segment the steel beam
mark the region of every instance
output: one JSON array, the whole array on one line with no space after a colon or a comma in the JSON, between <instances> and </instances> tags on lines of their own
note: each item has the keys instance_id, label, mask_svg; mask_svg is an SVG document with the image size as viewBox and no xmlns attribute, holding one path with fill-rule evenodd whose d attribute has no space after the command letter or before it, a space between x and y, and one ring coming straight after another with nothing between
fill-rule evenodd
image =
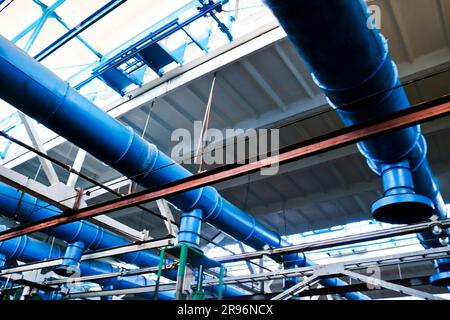
<instances>
[{"instance_id":1,"label":"steel beam","mask_svg":"<svg viewBox=\"0 0 450 320\"><path fill-rule=\"evenodd\" d=\"M145 274L156 273L159 267L149 267L147 268L142 268L135 270L129 270L109 273L89 276L79 277L72 277L68 279L62 279L47 281L44 283L47 285L58 285L68 283L93 281L97 280L113 278L118 277L122 277L136 275L141 275ZM168 265L163 269L166 270L175 268L175 264L170 264L172 265Z\"/></svg>"},{"instance_id":2,"label":"steel beam","mask_svg":"<svg viewBox=\"0 0 450 320\"><path fill-rule=\"evenodd\" d=\"M239 283L241 284L250 282L274 280L280 279L310 276L316 273L320 273L319 269L326 270L332 269L341 272L345 270L355 270L364 269L370 266L375 266L379 267L390 266L400 264L428 261L441 258L446 258L450 256L450 247L441 247L443 248L438 248L402 253L385 256L360 259L335 263L320 265L289 269L279 270L247 275L227 277L223 278L224 284L234 284ZM215 285L219 283L218 279L208 279L203 282L204 286Z\"/></svg>"},{"instance_id":3,"label":"steel beam","mask_svg":"<svg viewBox=\"0 0 450 320\"><path fill-rule=\"evenodd\" d=\"M425 292L403 286L386 281L379 279L377 279L348 270L343 270L342 274L366 283L371 284L375 284L387 289L398 292L404 294L421 298L427 300L447 300Z\"/></svg>"},{"instance_id":4,"label":"steel beam","mask_svg":"<svg viewBox=\"0 0 450 320\"><path fill-rule=\"evenodd\" d=\"M241 61L241 64L248 73L253 79L264 91L272 100L278 108L282 111L286 111L287 107L286 105L272 87L263 77L256 68L253 64L252 65L248 59L246 60Z\"/></svg>"},{"instance_id":5,"label":"steel beam","mask_svg":"<svg viewBox=\"0 0 450 320\"><path fill-rule=\"evenodd\" d=\"M168 239L154 239L143 241L139 243L134 243L114 248L102 250L97 251L92 253L88 253L82 256L81 261L97 259L118 255L135 252L151 249L159 248L169 246L173 244L173 237Z\"/></svg>"},{"instance_id":6,"label":"steel beam","mask_svg":"<svg viewBox=\"0 0 450 320\"><path fill-rule=\"evenodd\" d=\"M31 141L33 146L42 153L46 153L45 149L42 143L35 127L33 123L31 118L19 111L19 115L26 129L28 135ZM52 164L49 160L39 157L40 163L51 185L58 183L59 181L58 177L54 168Z\"/></svg>"},{"instance_id":7,"label":"steel beam","mask_svg":"<svg viewBox=\"0 0 450 320\"><path fill-rule=\"evenodd\" d=\"M79 149L76 156L72 168L78 172L80 172L81 169L87 154L87 152L81 149ZM75 187L77 181L79 176L76 174L72 172L69 176L66 184L70 187Z\"/></svg>"},{"instance_id":8,"label":"steel beam","mask_svg":"<svg viewBox=\"0 0 450 320\"><path fill-rule=\"evenodd\" d=\"M320 279L318 275L314 274L312 276L308 278L308 277L304 278L304 280L300 282L288 289L274 297L270 300L286 300L299 293L309 288L320 281Z\"/></svg>"},{"instance_id":9,"label":"steel beam","mask_svg":"<svg viewBox=\"0 0 450 320\"><path fill-rule=\"evenodd\" d=\"M313 99L316 95L309 84L308 84L298 68L295 66L282 47L278 43L274 45L274 47L275 51L286 66L295 78L300 85L303 90L305 91L309 98Z\"/></svg>"},{"instance_id":10,"label":"steel beam","mask_svg":"<svg viewBox=\"0 0 450 320\"><path fill-rule=\"evenodd\" d=\"M143 286L134 288L99 291L84 292L67 294L63 299L80 299L98 297L108 296L125 295L133 294L146 293L154 292L156 288L155 284L150 286ZM165 291L175 291L175 284L159 284L158 288L158 292Z\"/></svg>"},{"instance_id":11,"label":"steel beam","mask_svg":"<svg viewBox=\"0 0 450 320\"><path fill-rule=\"evenodd\" d=\"M280 154L247 164L241 165L231 165L229 169L220 168L188 177L168 184L109 201L83 209L77 210L32 223L26 224L0 233L0 242L19 236L39 231L60 225L104 214L158 200L168 196L187 191L255 172L269 166L280 165L302 159L320 153L332 150L389 132L450 115L450 94L443 97L394 113L377 120L339 130L294 146L286 150L282 150ZM8 138L8 135L2 132L1 135Z\"/></svg>"},{"instance_id":12,"label":"steel beam","mask_svg":"<svg viewBox=\"0 0 450 320\"><path fill-rule=\"evenodd\" d=\"M64 34L63 35L37 54L34 58L38 61L41 61L75 37L88 28L93 24L105 16L124 3L125 3L125 0L114 0L109 2L91 15L80 23L75 27Z\"/></svg>"},{"instance_id":13,"label":"steel beam","mask_svg":"<svg viewBox=\"0 0 450 320\"><path fill-rule=\"evenodd\" d=\"M177 226L172 224L172 221L175 221L171 210L167 201L163 199L161 199L156 201L158 207L161 214L162 215L166 218L164 221L165 224L169 235L176 237L178 233L178 228Z\"/></svg>"},{"instance_id":14,"label":"steel beam","mask_svg":"<svg viewBox=\"0 0 450 320\"><path fill-rule=\"evenodd\" d=\"M150 240L151 238L144 239L144 235L143 233L124 224L106 215L101 215L99 216L93 217L94 223L104 228L114 232L120 234L133 241L137 241Z\"/></svg>"}]
</instances>

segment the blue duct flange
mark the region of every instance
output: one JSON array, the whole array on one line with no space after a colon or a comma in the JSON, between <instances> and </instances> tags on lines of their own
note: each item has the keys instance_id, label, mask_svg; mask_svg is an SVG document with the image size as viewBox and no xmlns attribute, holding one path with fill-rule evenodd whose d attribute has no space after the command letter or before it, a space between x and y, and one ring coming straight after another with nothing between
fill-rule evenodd
<instances>
[{"instance_id":1,"label":"blue duct flange","mask_svg":"<svg viewBox=\"0 0 450 320\"><path fill-rule=\"evenodd\" d=\"M67 245L66 251L65 251L62 264L53 270L56 273L63 276L70 276L76 274L80 274L80 270L79 268L80 264L80 260L83 254L85 247L84 242L78 241Z\"/></svg>"},{"instance_id":2,"label":"blue duct flange","mask_svg":"<svg viewBox=\"0 0 450 320\"><path fill-rule=\"evenodd\" d=\"M438 259L434 261L434 265L436 270L436 274L430 276L430 283L436 286L446 286L446 287L450 286L450 260L449 258L446 258L442 259Z\"/></svg>"},{"instance_id":3,"label":"blue duct flange","mask_svg":"<svg viewBox=\"0 0 450 320\"><path fill-rule=\"evenodd\" d=\"M202 219L202 211L198 209L188 212L184 212L181 214L180 225L178 233L178 243L184 243L194 247L199 248L200 242L200 235Z\"/></svg>"},{"instance_id":4,"label":"blue duct flange","mask_svg":"<svg viewBox=\"0 0 450 320\"><path fill-rule=\"evenodd\" d=\"M386 221L392 223L411 223L417 221L422 221L428 218L433 214L434 208L433 202L427 197L415 193L413 179L410 167L408 161L405 160L394 164L383 164L380 166L384 192L384 197L376 201L372 206L372 214L375 219L381 221Z\"/></svg>"}]
</instances>

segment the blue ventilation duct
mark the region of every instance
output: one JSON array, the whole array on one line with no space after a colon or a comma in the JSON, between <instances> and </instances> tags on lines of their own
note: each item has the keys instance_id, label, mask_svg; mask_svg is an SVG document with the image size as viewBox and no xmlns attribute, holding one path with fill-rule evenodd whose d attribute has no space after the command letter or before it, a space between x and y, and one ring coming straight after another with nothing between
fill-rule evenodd
<instances>
[{"instance_id":1,"label":"blue ventilation duct","mask_svg":"<svg viewBox=\"0 0 450 320\"><path fill-rule=\"evenodd\" d=\"M140 184L149 188L179 180L191 176L189 171L176 163L154 146L99 108L72 88L65 82L3 37L0 36L0 97L15 107L123 174ZM281 239L280 235L265 228L253 218L220 196L216 189L211 187L205 187L171 196L166 199L184 212L200 209L203 215L203 221L207 222L238 240L256 249L261 249L266 246L275 247L288 246L288 242ZM285 268L299 267L314 264L302 254L290 254L284 256ZM70 223L50 230L59 230L59 237L67 241L67 232L74 237L79 233ZM59 213L54 211L38 210L30 218L40 219ZM350 299L368 299L364 295L357 293L343 294ZM323 281L335 285L346 285L340 279L329 279ZM85 242L86 247L90 247L89 243L80 239L78 240ZM92 230L90 238L98 230Z\"/></svg>"},{"instance_id":2,"label":"blue ventilation duct","mask_svg":"<svg viewBox=\"0 0 450 320\"><path fill-rule=\"evenodd\" d=\"M19 260L23 262L33 262L60 258L63 254L63 250L57 245L52 246L44 242L25 236L22 236L1 242L0 243L0 256L10 259ZM143 276L127 276L119 278L101 279L93 281L104 287L119 289L136 288L134 287L154 285L154 282ZM81 276L89 276L121 271L119 268L100 261L91 260L79 264L79 271ZM162 299L175 299L174 292L161 292L157 295ZM150 298L154 297L152 293L142 294L143 297ZM0 231L6 230L6 226L0 226Z\"/></svg>"},{"instance_id":3,"label":"blue ventilation duct","mask_svg":"<svg viewBox=\"0 0 450 320\"><path fill-rule=\"evenodd\" d=\"M66 241L68 245L65 252L58 252L58 257L63 257L63 263L53 271L64 276L69 276L75 272L81 272L88 275L96 273L89 268L83 267L83 264L80 265L80 259L85 247L92 249L92 250L103 249L129 244L128 240L105 229L85 221L71 223L46 230L45 232L58 238ZM0 214L24 223L35 221L56 215L61 213L61 210L44 202L9 185L0 182ZM117 258L128 263L142 267L155 266L159 264L160 259L159 255L147 250L133 253L118 255ZM223 286L223 295L228 297L245 295L245 292L232 286ZM169 270L164 273L164 276L173 280L177 277L177 270ZM33 254L33 250L39 248L36 244L27 249L26 253ZM218 285L207 289L215 293L218 291ZM102 264L93 269L102 268L108 270ZM37 252L37 257L41 257L41 253ZM44 248L40 252L46 252Z\"/></svg>"},{"instance_id":4,"label":"blue ventilation duct","mask_svg":"<svg viewBox=\"0 0 450 320\"><path fill-rule=\"evenodd\" d=\"M69 252L67 252L68 257L65 261L66 266L76 265L74 258L82 253L75 249L83 243L84 247L94 250L110 248L128 244L128 240L103 228L97 226L89 222L83 221L79 221L46 230L45 232L49 234L65 241L69 244ZM23 223L36 221L50 217L61 213L61 210L15 188L0 182L0 213L8 217ZM149 266L158 265L159 261L159 255L147 250L134 253L123 254L118 256L119 259L131 264L139 266ZM77 242L76 247L73 246ZM175 272L172 276L176 276ZM75 257L70 257L75 254Z\"/></svg>"},{"instance_id":5,"label":"blue ventilation duct","mask_svg":"<svg viewBox=\"0 0 450 320\"><path fill-rule=\"evenodd\" d=\"M400 82L397 69L389 54L386 40L373 25L368 8L363 0L299 0L293 1L265 0L286 32L289 38L312 72L313 77L319 87L325 92L329 103L337 112L346 126L358 124L410 107L410 103ZM384 222L406 224L422 221L434 216L444 220L447 216L446 209L436 180L426 159L427 147L419 126L414 126L409 128L395 131L358 143L358 147L371 169L382 178L384 195L372 205L372 214L374 218ZM425 247L436 246L431 232L418 235ZM443 281L447 274L442 274L436 278L450 286L449 276Z\"/></svg>"}]
</instances>

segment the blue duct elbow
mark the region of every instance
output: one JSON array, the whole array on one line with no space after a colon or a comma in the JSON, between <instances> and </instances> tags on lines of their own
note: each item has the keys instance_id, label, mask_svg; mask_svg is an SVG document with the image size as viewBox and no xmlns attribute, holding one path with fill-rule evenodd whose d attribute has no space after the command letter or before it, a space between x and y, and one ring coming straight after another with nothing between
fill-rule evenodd
<instances>
[{"instance_id":1,"label":"blue duct elbow","mask_svg":"<svg viewBox=\"0 0 450 320\"><path fill-rule=\"evenodd\" d=\"M68 244L64 255L62 264L53 271L58 274L64 276L70 276L74 274L79 274L80 270L79 271L80 261L85 247L84 242L78 241L73 243Z\"/></svg>"}]
</instances>

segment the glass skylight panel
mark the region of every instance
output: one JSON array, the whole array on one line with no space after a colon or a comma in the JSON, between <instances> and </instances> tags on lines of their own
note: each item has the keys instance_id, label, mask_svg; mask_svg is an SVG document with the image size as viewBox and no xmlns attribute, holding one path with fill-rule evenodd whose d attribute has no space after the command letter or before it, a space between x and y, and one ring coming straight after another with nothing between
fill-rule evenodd
<instances>
[{"instance_id":1,"label":"glass skylight panel","mask_svg":"<svg viewBox=\"0 0 450 320\"><path fill-rule=\"evenodd\" d=\"M54 72L60 77L65 80L74 74L84 69L86 66L91 64L97 60L97 56L76 38L74 38L42 61L45 66Z\"/></svg>"},{"instance_id":2,"label":"glass skylight panel","mask_svg":"<svg viewBox=\"0 0 450 320\"><path fill-rule=\"evenodd\" d=\"M12 39L34 21L40 18L42 12L40 8L30 0L15 0L1 13L0 18L0 33L8 39Z\"/></svg>"},{"instance_id":3,"label":"glass skylight panel","mask_svg":"<svg viewBox=\"0 0 450 320\"><path fill-rule=\"evenodd\" d=\"M105 53L111 52L119 46L127 42L146 29L160 20L169 15L185 4L191 2L186 0L177 0L165 1L163 6L160 1L137 0L127 1L118 8L97 22L82 34L88 42L93 44L98 51Z\"/></svg>"},{"instance_id":4,"label":"glass skylight panel","mask_svg":"<svg viewBox=\"0 0 450 320\"><path fill-rule=\"evenodd\" d=\"M109 2L109 0L91 0L87 1L71 0L65 0L65 2L58 7L55 11L63 20L70 28L73 28L93 13Z\"/></svg>"}]
</instances>

